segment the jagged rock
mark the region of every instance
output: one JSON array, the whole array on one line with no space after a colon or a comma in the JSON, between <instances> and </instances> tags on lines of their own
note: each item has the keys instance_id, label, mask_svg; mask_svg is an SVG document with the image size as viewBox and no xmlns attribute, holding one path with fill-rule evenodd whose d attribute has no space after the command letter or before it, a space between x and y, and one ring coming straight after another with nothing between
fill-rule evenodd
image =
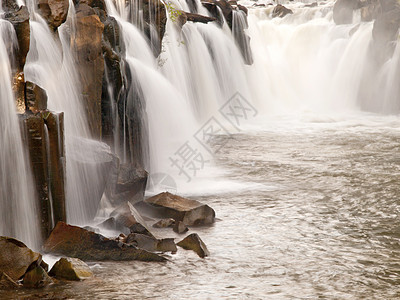
<instances>
[{"instance_id":1,"label":"jagged rock","mask_svg":"<svg viewBox=\"0 0 400 300\"><path fill-rule=\"evenodd\" d=\"M44 253L50 253L77 258L88 261L101 261L105 260L124 261L130 260L153 261L166 261L164 257L158 255L115 240L109 239L99 234L97 234L76 226L69 225L63 222L58 222L49 237L44 244L43 249Z\"/></svg>"},{"instance_id":2,"label":"jagged rock","mask_svg":"<svg viewBox=\"0 0 400 300\"><path fill-rule=\"evenodd\" d=\"M175 224L175 220L171 218L165 218L167 219L163 219L154 224L153 225L154 228L164 228L171 227Z\"/></svg>"},{"instance_id":3,"label":"jagged rock","mask_svg":"<svg viewBox=\"0 0 400 300\"><path fill-rule=\"evenodd\" d=\"M26 273L23 279L23 286L29 288L38 288L43 287L52 283L53 283L52 279L50 278L44 269L40 266L35 266L30 270Z\"/></svg>"},{"instance_id":4,"label":"jagged rock","mask_svg":"<svg viewBox=\"0 0 400 300\"><path fill-rule=\"evenodd\" d=\"M67 258L63 257L55 263L53 267L49 273L49 275L57 278L76 281L83 280L89 278L93 276L93 274L88 265L81 260L76 258Z\"/></svg>"},{"instance_id":5,"label":"jagged rock","mask_svg":"<svg viewBox=\"0 0 400 300\"><path fill-rule=\"evenodd\" d=\"M203 0L201 3L207 10L211 16L217 19L217 22L221 28L224 22L224 18L219 13L219 9L217 5L211 0Z\"/></svg>"},{"instance_id":6,"label":"jagged rock","mask_svg":"<svg viewBox=\"0 0 400 300\"><path fill-rule=\"evenodd\" d=\"M137 210L133 207L131 203L125 201L125 203L116 208L109 216L114 217L117 223L130 229L131 233L137 233L146 235L152 237L154 237L150 232L146 226L145 222Z\"/></svg>"},{"instance_id":7,"label":"jagged rock","mask_svg":"<svg viewBox=\"0 0 400 300\"><path fill-rule=\"evenodd\" d=\"M197 253L199 257L203 258L210 255L208 250L205 244L204 243L196 233L193 233L188 236L177 244L179 246L187 250L192 250Z\"/></svg>"},{"instance_id":8,"label":"jagged rock","mask_svg":"<svg viewBox=\"0 0 400 300\"><path fill-rule=\"evenodd\" d=\"M1 236L0 239L0 271L8 275L12 280L16 281L23 277L23 276L31 265L40 264L41 260L41 254L34 252L30 249L23 243L13 238Z\"/></svg>"},{"instance_id":9,"label":"jagged rock","mask_svg":"<svg viewBox=\"0 0 400 300\"><path fill-rule=\"evenodd\" d=\"M29 14L28 10L25 6L21 6L18 10L18 6L13 6L14 9L10 10L6 10L4 17L4 19L8 20L13 26L15 30L17 36L18 44L18 51L16 56L18 64L18 72L22 72L25 64L27 54L29 50L30 40L30 31Z\"/></svg>"},{"instance_id":10,"label":"jagged rock","mask_svg":"<svg viewBox=\"0 0 400 300\"><path fill-rule=\"evenodd\" d=\"M174 242L174 238L160 239L160 240L153 237L150 237L142 234L130 233L126 239L126 243L131 244L133 244L139 248L142 249L149 251L153 251L168 252L176 253L177 252L177 248Z\"/></svg>"},{"instance_id":11,"label":"jagged rock","mask_svg":"<svg viewBox=\"0 0 400 300\"><path fill-rule=\"evenodd\" d=\"M11 278L6 274L7 273L2 272L0 274L0 290L9 289L15 289L19 287L19 285Z\"/></svg>"},{"instance_id":12,"label":"jagged rock","mask_svg":"<svg viewBox=\"0 0 400 300\"><path fill-rule=\"evenodd\" d=\"M25 94L26 110L30 110L31 112L35 113L42 110L46 110L47 108L47 94L45 90L43 89L38 85L28 81L25 84Z\"/></svg>"},{"instance_id":13,"label":"jagged rock","mask_svg":"<svg viewBox=\"0 0 400 300\"><path fill-rule=\"evenodd\" d=\"M186 15L187 21L203 23L207 23L210 22L217 21L217 19L213 17L210 17L197 14L185 12L182 12Z\"/></svg>"},{"instance_id":14,"label":"jagged rock","mask_svg":"<svg viewBox=\"0 0 400 300\"><path fill-rule=\"evenodd\" d=\"M277 17L282 18L289 14L293 14L293 11L280 4L279 4L275 6L272 12L272 18L273 18Z\"/></svg>"},{"instance_id":15,"label":"jagged rock","mask_svg":"<svg viewBox=\"0 0 400 300\"><path fill-rule=\"evenodd\" d=\"M76 20L76 34L74 39L72 39L72 44L76 54L77 68L85 108L90 130L94 138L100 139L102 126L101 121L101 101L102 85L104 70L104 59L102 53L102 36L104 28L104 24L100 20L94 9L84 3L80 3L77 7Z\"/></svg>"},{"instance_id":16,"label":"jagged rock","mask_svg":"<svg viewBox=\"0 0 400 300\"><path fill-rule=\"evenodd\" d=\"M190 226L195 225L201 225L210 224L214 222L215 216L215 211L210 207L195 200L188 199L172 194L168 192L164 192L145 200L145 202L155 206L159 208L164 208L158 212L164 214L164 217L169 217L175 219L178 223L178 221L182 221L186 225Z\"/></svg>"},{"instance_id":17,"label":"jagged rock","mask_svg":"<svg viewBox=\"0 0 400 300\"><path fill-rule=\"evenodd\" d=\"M69 7L69 0L39 0L38 3L39 12L44 19L46 20L49 25L49 27L55 30L63 23L66 21Z\"/></svg>"},{"instance_id":18,"label":"jagged rock","mask_svg":"<svg viewBox=\"0 0 400 300\"><path fill-rule=\"evenodd\" d=\"M176 222L173 228L173 231L179 234L181 234L185 233L189 230L187 226L181 221L177 221L179 222Z\"/></svg>"}]
</instances>

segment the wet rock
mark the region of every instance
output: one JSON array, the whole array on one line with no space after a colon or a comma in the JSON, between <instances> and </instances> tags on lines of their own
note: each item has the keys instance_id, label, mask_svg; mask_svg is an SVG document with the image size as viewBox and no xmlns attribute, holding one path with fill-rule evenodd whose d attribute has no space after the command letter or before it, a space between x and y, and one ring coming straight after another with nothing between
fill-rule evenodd
<instances>
[{"instance_id":1,"label":"wet rock","mask_svg":"<svg viewBox=\"0 0 400 300\"><path fill-rule=\"evenodd\" d=\"M170 252L175 253L177 252L177 248L176 246L173 238L160 239L160 240L153 237L150 237L142 234L130 233L126 239L126 243L135 245L136 246L141 249L148 250L146 251L151 251Z\"/></svg>"},{"instance_id":2,"label":"wet rock","mask_svg":"<svg viewBox=\"0 0 400 300\"><path fill-rule=\"evenodd\" d=\"M100 233L100 230L97 228L89 226L86 226L82 228L88 231L90 231L96 233Z\"/></svg>"},{"instance_id":3,"label":"wet rock","mask_svg":"<svg viewBox=\"0 0 400 300\"><path fill-rule=\"evenodd\" d=\"M185 233L189 230L187 226L181 221L177 221L179 222L176 222L173 228L173 231L179 234L181 234Z\"/></svg>"},{"instance_id":4,"label":"wet rock","mask_svg":"<svg viewBox=\"0 0 400 300\"><path fill-rule=\"evenodd\" d=\"M165 228L174 226L175 222L175 220L171 218L165 218L167 219L163 219L154 224L153 225L154 228Z\"/></svg>"},{"instance_id":5,"label":"wet rock","mask_svg":"<svg viewBox=\"0 0 400 300\"><path fill-rule=\"evenodd\" d=\"M221 28L224 22L224 18L219 13L219 9L217 5L213 1L209 0L204 0L200 2L203 4L201 5L206 8L210 15L216 19Z\"/></svg>"},{"instance_id":6,"label":"wet rock","mask_svg":"<svg viewBox=\"0 0 400 300\"><path fill-rule=\"evenodd\" d=\"M102 36L104 28L104 24L100 20L94 9L84 3L80 3L77 7L76 22L76 33L75 37L72 41L73 48L75 49L77 64L77 69L85 108L91 133L94 138L100 139L102 126L101 121L101 101L102 85L104 70L104 59L102 53Z\"/></svg>"},{"instance_id":7,"label":"wet rock","mask_svg":"<svg viewBox=\"0 0 400 300\"><path fill-rule=\"evenodd\" d=\"M150 42L153 52L156 57L161 53L162 41L165 31L167 19L167 12L165 7L163 3L159 0L143 0L142 4L142 8L144 24L144 32ZM152 33L152 27L155 29L156 37Z\"/></svg>"},{"instance_id":8,"label":"wet rock","mask_svg":"<svg viewBox=\"0 0 400 300\"><path fill-rule=\"evenodd\" d=\"M198 8L196 0L186 0L186 2L189 8L189 11L192 13L196 13L198 12Z\"/></svg>"},{"instance_id":9,"label":"wet rock","mask_svg":"<svg viewBox=\"0 0 400 300\"><path fill-rule=\"evenodd\" d=\"M192 250L197 253L199 257L203 258L210 255L208 250L205 244L204 243L196 233L193 233L188 236L177 244L179 246L187 250Z\"/></svg>"},{"instance_id":10,"label":"wet rock","mask_svg":"<svg viewBox=\"0 0 400 300\"><path fill-rule=\"evenodd\" d=\"M41 15L47 22L50 28L56 30L60 25L66 21L69 7L69 0L39 0L38 3L39 12Z\"/></svg>"},{"instance_id":11,"label":"wet rock","mask_svg":"<svg viewBox=\"0 0 400 300\"><path fill-rule=\"evenodd\" d=\"M28 10L24 5L19 8L14 6L9 10L5 9L4 19L8 20L13 26L15 30L17 36L18 44L18 51L16 56L18 64L18 72L22 72L25 64L27 54L29 50L30 40L30 31L29 14Z\"/></svg>"},{"instance_id":12,"label":"wet rock","mask_svg":"<svg viewBox=\"0 0 400 300\"><path fill-rule=\"evenodd\" d=\"M182 14L186 15L186 20L189 21L193 22L206 23L210 22L217 21L217 19L213 17L210 17L197 14L180 11L182 12Z\"/></svg>"},{"instance_id":13,"label":"wet rock","mask_svg":"<svg viewBox=\"0 0 400 300\"><path fill-rule=\"evenodd\" d=\"M81 260L76 258L64 258L64 257L57 261L49 273L49 275L57 278L62 279L77 281L82 280L89 278L93 276L93 274L88 265Z\"/></svg>"},{"instance_id":14,"label":"wet rock","mask_svg":"<svg viewBox=\"0 0 400 300\"><path fill-rule=\"evenodd\" d=\"M131 233L137 233L146 235L152 237L154 237L146 226L145 222L137 210L133 207L131 203L125 201L125 203L116 208L110 215L110 216L115 218L116 222L125 227L129 229Z\"/></svg>"},{"instance_id":15,"label":"wet rock","mask_svg":"<svg viewBox=\"0 0 400 300\"><path fill-rule=\"evenodd\" d=\"M0 271L8 275L12 280L16 281L23 277L26 272L31 265L40 264L41 260L41 254L34 252L30 249L23 243L13 238L6 237L2 236L0 239Z\"/></svg>"},{"instance_id":16,"label":"wet rock","mask_svg":"<svg viewBox=\"0 0 400 300\"><path fill-rule=\"evenodd\" d=\"M215 211L209 206L197 201L188 199L172 194L168 192L164 192L145 200L145 202L154 206L157 208L163 208L157 212L162 213L165 217L169 217L174 219L177 221L182 221L186 225L190 226L197 225L204 225L213 223L215 218Z\"/></svg>"},{"instance_id":17,"label":"wet rock","mask_svg":"<svg viewBox=\"0 0 400 300\"><path fill-rule=\"evenodd\" d=\"M97 225L99 227L108 230L110 230L122 232L126 234L129 234L130 230L129 229L118 222L116 220L114 217L111 217L109 218L103 222Z\"/></svg>"},{"instance_id":18,"label":"wet rock","mask_svg":"<svg viewBox=\"0 0 400 300\"><path fill-rule=\"evenodd\" d=\"M40 263L40 265L47 273L49 269L49 266L46 262L42 260Z\"/></svg>"},{"instance_id":19,"label":"wet rock","mask_svg":"<svg viewBox=\"0 0 400 300\"><path fill-rule=\"evenodd\" d=\"M0 274L0 290L9 289L15 289L19 287L19 285L11 278L6 274L7 273L2 272Z\"/></svg>"},{"instance_id":20,"label":"wet rock","mask_svg":"<svg viewBox=\"0 0 400 300\"><path fill-rule=\"evenodd\" d=\"M272 12L272 18L276 18L277 17L282 18L289 14L293 14L293 11L280 4L279 4L275 6Z\"/></svg>"},{"instance_id":21,"label":"wet rock","mask_svg":"<svg viewBox=\"0 0 400 300\"><path fill-rule=\"evenodd\" d=\"M26 273L23 279L23 286L29 288L40 288L50 284L54 282L53 281L48 275L44 269L40 266L35 266L30 270Z\"/></svg>"},{"instance_id":22,"label":"wet rock","mask_svg":"<svg viewBox=\"0 0 400 300\"><path fill-rule=\"evenodd\" d=\"M149 261L166 261L164 257L158 255L115 240L109 239L99 234L97 234L76 226L69 225L63 222L59 222L54 229L49 237L44 244L43 249L44 253L51 253L71 257L78 258L85 261L101 261L105 260L122 261L134 260Z\"/></svg>"},{"instance_id":23,"label":"wet rock","mask_svg":"<svg viewBox=\"0 0 400 300\"><path fill-rule=\"evenodd\" d=\"M34 113L35 113L42 110L46 110L47 108L47 94L45 90L43 89L38 85L28 81L25 84L25 96L26 110L28 110Z\"/></svg>"}]
</instances>

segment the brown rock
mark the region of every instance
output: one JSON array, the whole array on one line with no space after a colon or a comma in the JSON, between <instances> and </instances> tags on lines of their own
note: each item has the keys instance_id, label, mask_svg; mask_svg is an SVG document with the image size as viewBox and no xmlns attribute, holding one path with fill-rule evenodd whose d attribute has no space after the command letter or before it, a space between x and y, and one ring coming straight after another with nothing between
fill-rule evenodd
<instances>
[{"instance_id":1,"label":"brown rock","mask_svg":"<svg viewBox=\"0 0 400 300\"><path fill-rule=\"evenodd\" d=\"M277 17L282 18L289 14L293 14L293 11L280 4L279 4L275 6L272 12L272 18L273 18Z\"/></svg>"},{"instance_id":2,"label":"brown rock","mask_svg":"<svg viewBox=\"0 0 400 300\"><path fill-rule=\"evenodd\" d=\"M171 227L175 224L175 220L171 218L165 218L167 219L163 219L154 224L153 225L154 228L164 228Z\"/></svg>"},{"instance_id":3,"label":"brown rock","mask_svg":"<svg viewBox=\"0 0 400 300\"><path fill-rule=\"evenodd\" d=\"M173 231L179 234L181 234L185 233L189 230L187 226L181 221L177 221L179 222L176 222L173 228Z\"/></svg>"},{"instance_id":4,"label":"brown rock","mask_svg":"<svg viewBox=\"0 0 400 300\"><path fill-rule=\"evenodd\" d=\"M9 277L6 273L2 272L1 274L0 272L0 290L5 289L15 289L19 287L19 286L13 279Z\"/></svg>"},{"instance_id":5,"label":"brown rock","mask_svg":"<svg viewBox=\"0 0 400 300\"><path fill-rule=\"evenodd\" d=\"M174 219L177 221L182 221L184 224L189 226L210 224L214 222L215 216L215 211L207 205L201 203L197 201L188 199L172 194L168 192L164 192L145 200L145 202L153 205L157 207L161 207L163 208L162 212L165 217L169 217Z\"/></svg>"},{"instance_id":6,"label":"brown rock","mask_svg":"<svg viewBox=\"0 0 400 300\"><path fill-rule=\"evenodd\" d=\"M57 278L76 281L83 280L89 278L93 276L93 274L88 265L79 259L75 258L62 258L57 261L49 273L49 275Z\"/></svg>"},{"instance_id":7,"label":"brown rock","mask_svg":"<svg viewBox=\"0 0 400 300\"><path fill-rule=\"evenodd\" d=\"M56 30L60 25L66 21L69 7L69 0L39 0L38 3L39 12L53 30Z\"/></svg>"},{"instance_id":8,"label":"brown rock","mask_svg":"<svg viewBox=\"0 0 400 300\"><path fill-rule=\"evenodd\" d=\"M47 108L47 95L46 91L39 86L31 82L27 81L25 84L25 93L26 109L31 111L31 112L35 113L42 110L46 110Z\"/></svg>"},{"instance_id":9,"label":"brown rock","mask_svg":"<svg viewBox=\"0 0 400 300\"><path fill-rule=\"evenodd\" d=\"M53 283L52 279L50 278L44 269L40 266L35 266L30 270L26 273L23 279L23 285L24 287L33 288L38 288L43 287L52 283Z\"/></svg>"},{"instance_id":10,"label":"brown rock","mask_svg":"<svg viewBox=\"0 0 400 300\"><path fill-rule=\"evenodd\" d=\"M150 232L146 226L145 222L137 210L133 207L131 203L125 201L125 203L116 208L110 215L110 216L115 218L116 222L130 229L131 233L135 233L144 234L151 237L154 237Z\"/></svg>"},{"instance_id":11,"label":"brown rock","mask_svg":"<svg viewBox=\"0 0 400 300\"><path fill-rule=\"evenodd\" d=\"M217 21L217 19L213 17L203 16L203 15L191 13L185 12L182 11L182 13L186 15L187 22L188 21L202 23L206 23L210 22Z\"/></svg>"},{"instance_id":12,"label":"brown rock","mask_svg":"<svg viewBox=\"0 0 400 300\"><path fill-rule=\"evenodd\" d=\"M26 272L31 265L35 263L40 263L41 259L41 254L34 252L30 249L23 243L13 238L6 237L2 236L0 239L0 273L2 272L8 275L12 280L16 281L23 277Z\"/></svg>"},{"instance_id":13,"label":"brown rock","mask_svg":"<svg viewBox=\"0 0 400 300\"><path fill-rule=\"evenodd\" d=\"M44 244L43 249L45 253L53 253L55 254L78 258L85 261L99 261L108 260L121 261L130 260L153 261L165 261L166 259L156 254L152 253L146 251L124 243L109 239L103 236L76 226L72 226L62 222L58 222L51 234Z\"/></svg>"},{"instance_id":14,"label":"brown rock","mask_svg":"<svg viewBox=\"0 0 400 300\"><path fill-rule=\"evenodd\" d=\"M126 239L126 243L135 245L136 246L141 249L148 250L146 251L151 251L170 252L175 253L177 252L177 248L176 246L173 238L160 239L160 240L155 238L140 234L130 233Z\"/></svg>"},{"instance_id":15,"label":"brown rock","mask_svg":"<svg viewBox=\"0 0 400 300\"><path fill-rule=\"evenodd\" d=\"M187 250L192 250L197 253L199 257L203 258L210 255L208 250L205 244L204 243L196 233L193 233L178 243L176 244L179 246Z\"/></svg>"}]
</instances>

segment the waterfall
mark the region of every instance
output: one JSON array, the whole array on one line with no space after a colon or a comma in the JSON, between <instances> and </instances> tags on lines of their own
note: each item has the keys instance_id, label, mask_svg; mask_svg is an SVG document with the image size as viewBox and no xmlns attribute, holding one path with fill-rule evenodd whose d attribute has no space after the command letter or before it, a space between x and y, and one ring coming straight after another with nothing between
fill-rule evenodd
<instances>
[{"instance_id":1,"label":"waterfall","mask_svg":"<svg viewBox=\"0 0 400 300\"><path fill-rule=\"evenodd\" d=\"M19 126L18 121L11 83L12 76L8 50L12 49L16 44L16 39L13 27L9 22L0 19L0 127L0 235L12 236L25 242L29 247L38 250L41 243L39 227L38 209L35 204L36 198L30 167L27 158L27 154L22 144L21 133Z\"/></svg>"}]
</instances>

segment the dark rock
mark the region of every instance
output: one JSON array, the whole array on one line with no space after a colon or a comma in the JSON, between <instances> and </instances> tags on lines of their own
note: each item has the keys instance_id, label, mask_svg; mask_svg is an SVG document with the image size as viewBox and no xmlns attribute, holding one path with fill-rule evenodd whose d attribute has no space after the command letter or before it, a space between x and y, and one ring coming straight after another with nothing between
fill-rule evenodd
<instances>
[{"instance_id":1,"label":"dark rock","mask_svg":"<svg viewBox=\"0 0 400 300\"><path fill-rule=\"evenodd\" d=\"M47 95L46 91L39 86L31 82L27 81L25 84L25 96L26 110L30 110L31 112L35 113L42 110L46 110L47 108Z\"/></svg>"},{"instance_id":2,"label":"dark rock","mask_svg":"<svg viewBox=\"0 0 400 300\"><path fill-rule=\"evenodd\" d=\"M47 273L49 269L49 266L46 262L42 260L40 263L40 265Z\"/></svg>"},{"instance_id":3,"label":"dark rock","mask_svg":"<svg viewBox=\"0 0 400 300\"><path fill-rule=\"evenodd\" d=\"M52 279L50 278L44 269L40 266L35 266L24 275L23 282L23 286L29 288L40 288L50 284L53 283Z\"/></svg>"},{"instance_id":4,"label":"dark rock","mask_svg":"<svg viewBox=\"0 0 400 300\"><path fill-rule=\"evenodd\" d=\"M221 28L224 22L224 21L223 17L219 14L219 9L217 5L213 1L209 0L203 0L202 3L202 5L206 8L210 15L216 19Z\"/></svg>"},{"instance_id":5,"label":"dark rock","mask_svg":"<svg viewBox=\"0 0 400 300\"><path fill-rule=\"evenodd\" d=\"M30 42L30 31L29 14L28 10L25 6L21 6L19 9L6 11L4 18L5 19L12 23L16 33L18 42L18 51L16 56L18 63L18 72L22 72L25 64L27 54L29 50Z\"/></svg>"},{"instance_id":6,"label":"dark rock","mask_svg":"<svg viewBox=\"0 0 400 300\"><path fill-rule=\"evenodd\" d=\"M217 21L217 19L212 17L205 16L197 14L185 12L181 12L186 15L187 21L195 22L206 23L210 22Z\"/></svg>"},{"instance_id":7,"label":"dark rock","mask_svg":"<svg viewBox=\"0 0 400 300\"><path fill-rule=\"evenodd\" d=\"M175 224L175 220L171 218L166 218L168 219L163 219L154 224L153 225L154 228L164 228L171 227Z\"/></svg>"},{"instance_id":8,"label":"dark rock","mask_svg":"<svg viewBox=\"0 0 400 300\"><path fill-rule=\"evenodd\" d=\"M23 277L26 272L31 265L40 264L41 260L41 254L34 252L30 249L23 243L13 238L6 237L2 236L0 239L0 273L2 272L8 275L12 280L16 281Z\"/></svg>"},{"instance_id":9,"label":"dark rock","mask_svg":"<svg viewBox=\"0 0 400 300\"><path fill-rule=\"evenodd\" d=\"M57 261L49 273L49 275L60 279L72 280L76 281L83 280L89 278L93 276L93 274L88 265L79 259L77 258L64 258L64 257Z\"/></svg>"},{"instance_id":10,"label":"dark rock","mask_svg":"<svg viewBox=\"0 0 400 300\"><path fill-rule=\"evenodd\" d=\"M277 17L282 18L289 14L293 14L293 11L280 4L279 4L275 6L272 12L272 18L273 18Z\"/></svg>"},{"instance_id":11,"label":"dark rock","mask_svg":"<svg viewBox=\"0 0 400 300\"><path fill-rule=\"evenodd\" d=\"M122 232L126 234L127 234L131 231L129 229L118 222L116 220L114 217L111 217L109 218L103 222L97 225L99 227L108 230L110 230Z\"/></svg>"},{"instance_id":12,"label":"dark rock","mask_svg":"<svg viewBox=\"0 0 400 300\"><path fill-rule=\"evenodd\" d=\"M186 0L186 2L189 8L189 11L192 13L198 13L198 9L196 0Z\"/></svg>"},{"instance_id":13,"label":"dark rock","mask_svg":"<svg viewBox=\"0 0 400 300\"><path fill-rule=\"evenodd\" d=\"M179 246L187 250L192 250L197 253L199 257L203 258L210 255L208 250L205 244L204 243L196 233L193 233L188 236L177 244Z\"/></svg>"},{"instance_id":14,"label":"dark rock","mask_svg":"<svg viewBox=\"0 0 400 300\"><path fill-rule=\"evenodd\" d=\"M181 221L177 221L179 222L176 222L173 228L173 231L179 234L181 234L185 233L189 230L187 226Z\"/></svg>"},{"instance_id":15,"label":"dark rock","mask_svg":"<svg viewBox=\"0 0 400 300\"><path fill-rule=\"evenodd\" d=\"M142 234L130 233L126 239L126 243L128 244L132 244L136 246L141 249L147 250L148 251L152 251L169 252L176 253L177 249L173 238L161 239L160 240L153 237L150 237Z\"/></svg>"},{"instance_id":16,"label":"dark rock","mask_svg":"<svg viewBox=\"0 0 400 300\"><path fill-rule=\"evenodd\" d=\"M195 225L201 225L210 224L214 222L215 215L215 211L207 205L201 203L197 201L188 199L172 194L168 192L164 192L145 200L145 202L153 205L157 207L161 207L164 209L160 211L167 217L173 218L177 221L182 221L186 225L190 226Z\"/></svg>"},{"instance_id":17,"label":"dark rock","mask_svg":"<svg viewBox=\"0 0 400 300\"><path fill-rule=\"evenodd\" d=\"M244 6L240 4L237 4L237 8L242 11L246 14L246 17L248 15L248 11L247 7Z\"/></svg>"},{"instance_id":18,"label":"dark rock","mask_svg":"<svg viewBox=\"0 0 400 300\"><path fill-rule=\"evenodd\" d=\"M102 126L101 119L101 102L102 86L104 70L104 59L102 53L102 37L104 28L104 24L100 20L93 8L90 7L86 4L82 3L77 6L76 23L76 34L74 39L72 40L74 49L76 54L77 68L85 108L90 130L94 138L100 139Z\"/></svg>"},{"instance_id":19,"label":"dark rock","mask_svg":"<svg viewBox=\"0 0 400 300\"><path fill-rule=\"evenodd\" d=\"M157 247L157 251L166 252L170 252L175 253L177 252L177 248L173 238L167 238L159 240L158 239Z\"/></svg>"},{"instance_id":20,"label":"dark rock","mask_svg":"<svg viewBox=\"0 0 400 300\"><path fill-rule=\"evenodd\" d=\"M19 285L11 278L6 274L7 273L2 272L0 274L0 290L9 289L15 289L19 287Z\"/></svg>"},{"instance_id":21,"label":"dark rock","mask_svg":"<svg viewBox=\"0 0 400 300\"><path fill-rule=\"evenodd\" d=\"M232 6L225 0L216 0L212 2L214 3L220 8L223 15L229 27L232 29L233 11L232 13L233 9Z\"/></svg>"},{"instance_id":22,"label":"dark rock","mask_svg":"<svg viewBox=\"0 0 400 300\"><path fill-rule=\"evenodd\" d=\"M116 208L109 216L114 217L117 223L130 229L131 233L137 233L146 235L152 237L154 237L150 232L146 226L145 222L137 210L133 207L131 203L125 201L125 203Z\"/></svg>"},{"instance_id":23,"label":"dark rock","mask_svg":"<svg viewBox=\"0 0 400 300\"><path fill-rule=\"evenodd\" d=\"M46 20L49 25L49 27L55 30L63 23L66 21L69 7L69 0L39 0L38 3L39 12L44 19Z\"/></svg>"},{"instance_id":24,"label":"dark rock","mask_svg":"<svg viewBox=\"0 0 400 300\"><path fill-rule=\"evenodd\" d=\"M130 260L153 261L165 261L166 259L158 255L115 240L109 239L101 235L91 232L79 227L69 225L63 222L59 222L54 229L49 237L44 244L43 249L44 253L52 253L77 258L88 261L101 261L105 260L124 261Z\"/></svg>"},{"instance_id":25,"label":"dark rock","mask_svg":"<svg viewBox=\"0 0 400 300\"><path fill-rule=\"evenodd\" d=\"M143 0L142 4L142 8L144 24L144 32L150 42L154 55L157 56L161 53L162 41L165 31L167 19L167 12L165 7L163 3L159 0ZM154 28L156 33L156 37L154 39L154 35L152 35L152 27Z\"/></svg>"}]
</instances>

